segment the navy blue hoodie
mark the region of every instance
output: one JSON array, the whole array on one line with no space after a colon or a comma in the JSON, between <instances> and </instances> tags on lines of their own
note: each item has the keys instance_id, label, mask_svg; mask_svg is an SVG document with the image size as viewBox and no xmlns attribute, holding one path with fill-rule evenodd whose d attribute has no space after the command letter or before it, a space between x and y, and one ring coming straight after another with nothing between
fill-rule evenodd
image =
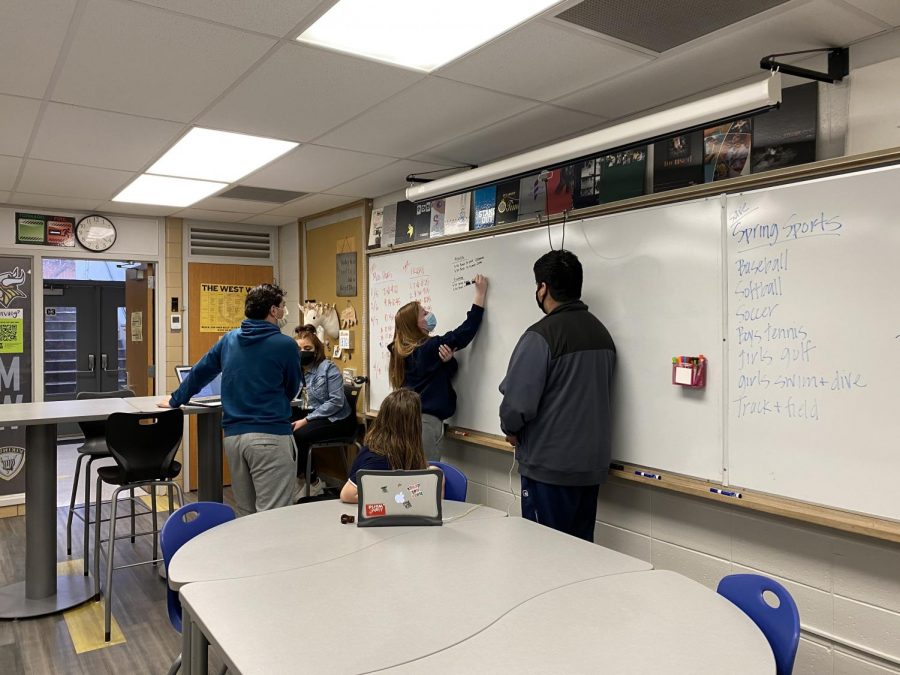
<instances>
[{"instance_id":1,"label":"navy blue hoodie","mask_svg":"<svg viewBox=\"0 0 900 675\"><path fill-rule=\"evenodd\" d=\"M444 420L452 416L456 409L456 395L451 382L458 369L458 364L454 358L446 363L440 360L438 350L441 344L455 350L464 349L474 338L483 319L484 308L473 304L464 321L458 328L443 335L430 337L405 358L405 372L404 387L416 391L421 397L423 414L428 414Z\"/></svg>"},{"instance_id":2,"label":"navy blue hoodie","mask_svg":"<svg viewBox=\"0 0 900 675\"><path fill-rule=\"evenodd\" d=\"M297 395L301 381L300 353L294 340L282 333L276 325L264 320L245 319L239 328L226 333L191 370L178 389L173 392L169 403L173 408L183 405L221 372L223 377L221 390L224 436L231 436L254 432L281 435L291 435L291 401Z\"/></svg>"}]
</instances>

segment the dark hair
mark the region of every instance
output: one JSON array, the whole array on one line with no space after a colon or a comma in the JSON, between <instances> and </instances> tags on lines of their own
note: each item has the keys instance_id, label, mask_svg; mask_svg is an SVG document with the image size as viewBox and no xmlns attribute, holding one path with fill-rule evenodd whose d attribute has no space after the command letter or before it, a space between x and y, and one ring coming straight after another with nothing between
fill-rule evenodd
<instances>
[{"instance_id":1,"label":"dark hair","mask_svg":"<svg viewBox=\"0 0 900 675\"><path fill-rule=\"evenodd\" d=\"M295 336L294 338L298 343L299 348L299 340L304 339L308 340L313 344L315 357L312 365L317 365L325 359L325 355L324 346L316 334L316 327L310 324L298 326L294 329Z\"/></svg>"},{"instance_id":2,"label":"dark hair","mask_svg":"<svg viewBox=\"0 0 900 675\"><path fill-rule=\"evenodd\" d=\"M248 319L263 320L268 316L271 308L280 306L283 301L286 294L281 288L275 285L265 283L253 287L247 294L245 301L245 315Z\"/></svg>"},{"instance_id":3,"label":"dark hair","mask_svg":"<svg viewBox=\"0 0 900 675\"><path fill-rule=\"evenodd\" d=\"M556 302L566 302L580 299L582 290L583 278L583 271L582 266L576 255L567 250L549 251L535 262L533 269L536 284L546 283L550 295Z\"/></svg>"}]
</instances>

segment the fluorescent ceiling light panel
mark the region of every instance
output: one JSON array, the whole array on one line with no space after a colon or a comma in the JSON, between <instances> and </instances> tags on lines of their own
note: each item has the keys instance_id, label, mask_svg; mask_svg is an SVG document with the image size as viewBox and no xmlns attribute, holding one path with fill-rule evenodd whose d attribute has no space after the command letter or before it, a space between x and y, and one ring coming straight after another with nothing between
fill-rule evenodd
<instances>
[{"instance_id":1,"label":"fluorescent ceiling light panel","mask_svg":"<svg viewBox=\"0 0 900 675\"><path fill-rule=\"evenodd\" d=\"M781 74L775 73L760 81L702 99L657 112L574 138L420 185L407 188L406 199L415 202L453 194L548 167L558 166L605 151L644 142L700 125L762 111L780 104L782 97Z\"/></svg>"},{"instance_id":2,"label":"fluorescent ceiling light panel","mask_svg":"<svg viewBox=\"0 0 900 675\"><path fill-rule=\"evenodd\" d=\"M299 143L201 128L193 128L152 166L148 169L147 173L230 183L236 181L299 145Z\"/></svg>"},{"instance_id":3,"label":"fluorescent ceiling light panel","mask_svg":"<svg viewBox=\"0 0 900 675\"><path fill-rule=\"evenodd\" d=\"M298 37L299 41L393 64L428 72L453 60L557 4L559 0L341 0Z\"/></svg>"},{"instance_id":4,"label":"fluorescent ceiling light panel","mask_svg":"<svg viewBox=\"0 0 900 675\"><path fill-rule=\"evenodd\" d=\"M181 207L187 207L211 195L227 186L227 183L213 182L144 174L137 178L117 195L111 201Z\"/></svg>"}]
</instances>

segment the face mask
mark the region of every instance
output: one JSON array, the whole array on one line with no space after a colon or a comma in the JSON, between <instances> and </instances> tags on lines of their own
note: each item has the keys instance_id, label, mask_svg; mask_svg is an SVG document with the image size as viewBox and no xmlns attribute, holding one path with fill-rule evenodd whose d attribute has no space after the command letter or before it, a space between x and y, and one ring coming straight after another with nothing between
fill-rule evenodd
<instances>
[{"instance_id":1,"label":"face mask","mask_svg":"<svg viewBox=\"0 0 900 675\"><path fill-rule=\"evenodd\" d=\"M437 325L437 320L435 316L432 312L428 312L425 317L425 321L427 329L429 333L434 331Z\"/></svg>"},{"instance_id":2,"label":"face mask","mask_svg":"<svg viewBox=\"0 0 900 675\"><path fill-rule=\"evenodd\" d=\"M538 306L542 313L546 313L543 306L541 299L539 297L539 292L540 288L538 288L535 292L535 299Z\"/></svg>"},{"instance_id":3,"label":"face mask","mask_svg":"<svg viewBox=\"0 0 900 675\"><path fill-rule=\"evenodd\" d=\"M315 359L316 355L314 351L300 351L300 358L301 366L305 367L312 364Z\"/></svg>"},{"instance_id":4,"label":"face mask","mask_svg":"<svg viewBox=\"0 0 900 675\"><path fill-rule=\"evenodd\" d=\"M277 325L279 329L283 329L287 324L288 311L287 307L285 307L281 318L277 319Z\"/></svg>"}]
</instances>

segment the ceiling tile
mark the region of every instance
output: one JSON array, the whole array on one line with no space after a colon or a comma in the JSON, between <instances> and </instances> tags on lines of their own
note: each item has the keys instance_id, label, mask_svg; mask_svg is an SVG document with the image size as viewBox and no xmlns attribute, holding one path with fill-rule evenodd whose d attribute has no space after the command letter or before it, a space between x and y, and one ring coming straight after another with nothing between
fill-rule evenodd
<instances>
[{"instance_id":1,"label":"ceiling tile","mask_svg":"<svg viewBox=\"0 0 900 675\"><path fill-rule=\"evenodd\" d=\"M274 40L202 21L188 18L142 5L104 0L89 1L52 96L53 100L163 119L190 121L239 77L274 44Z\"/></svg>"},{"instance_id":2,"label":"ceiling tile","mask_svg":"<svg viewBox=\"0 0 900 675\"><path fill-rule=\"evenodd\" d=\"M334 194L343 194L360 198L372 198L403 189L407 187L406 176L413 173L439 170L448 166L439 164L410 160L401 160L395 163L374 171L366 175L335 187L329 191Z\"/></svg>"},{"instance_id":3,"label":"ceiling tile","mask_svg":"<svg viewBox=\"0 0 900 675\"><path fill-rule=\"evenodd\" d=\"M236 222L245 218L247 214L241 213L233 213L194 208L190 208L174 212L173 217L206 221L213 222Z\"/></svg>"},{"instance_id":4,"label":"ceiling tile","mask_svg":"<svg viewBox=\"0 0 900 675\"><path fill-rule=\"evenodd\" d=\"M96 207L96 211L101 214L105 213L140 216L170 216L176 211L181 210L180 207L135 204L122 202L116 202L108 201L100 204Z\"/></svg>"},{"instance_id":5,"label":"ceiling tile","mask_svg":"<svg viewBox=\"0 0 900 675\"><path fill-rule=\"evenodd\" d=\"M285 44L200 119L202 124L222 129L301 141L311 140L424 77L421 73L417 73L329 51L292 44Z\"/></svg>"},{"instance_id":6,"label":"ceiling tile","mask_svg":"<svg viewBox=\"0 0 900 675\"><path fill-rule=\"evenodd\" d=\"M43 208L64 210L87 211L91 211L95 210L101 200L75 197L61 197L38 194L31 194L19 192L15 192L13 196L12 202L26 208L33 208L38 207Z\"/></svg>"},{"instance_id":7,"label":"ceiling tile","mask_svg":"<svg viewBox=\"0 0 900 675\"><path fill-rule=\"evenodd\" d=\"M29 156L39 159L134 171L140 171L159 156L187 128L181 124L55 103L51 103L45 109Z\"/></svg>"},{"instance_id":8,"label":"ceiling tile","mask_svg":"<svg viewBox=\"0 0 900 675\"><path fill-rule=\"evenodd\" d=\"M17 191L39 194L102 200L110 199L135 176L130 172L65 164L38 160L28 160L25 164L25 169L17 187Z\"/></svg>"},{"instance_id":9,"label":"ceiling tile","mask_svg":"<svg viewBox=\"0 0 900 675\"><path fill-rule=\"evenodd\" d=\"M247 200L226 198L214 196L203 200L194 204L191 208L234 213L239 214L257 214L266 212L280 205L272 202L251 201Z\"/></svg>"},{"instance_id":10,"label":"ceiling tile","mask_svg":"<svg viewBox=\"0 0 900 675\"><path fill-rule=\"evenodd\" d=\"M900 26L900 3L895 0L844 0L848 3L857 7L878 19L887 23L893 26Z\"/></svg>"},{"instance_id":11,"label":"ceiling tile","mask_svg":"<svg viewBox=\"0 0 900 675\"><path fill-rule=\"evenodd\" d=\"M370 110L320 139L321 144L398 157L408 157L433 146L515 114L535 104L530 101L443 79L430 77Z\"/></svg>"},{"instance_id":12,"label":"ceiling tile","mask_svg":"<svg viewBox=\"0 0 900 675\"><path fill-rule=\"evenodd\" d=\"M281 207L272 210L267 215L287 216L294 218L298 218L312 215L356 201L356 198L352 197L320 193L301 198Z\"/></svg>"},{"instance_id":13,"label":"ceiling tile","mask_svg":"<svg viewBox=\"0 0 900 675\"><path fill-rule=\"evenodd\" d=\"M716 84L734 82L742 78L762 73L758 65L760 59L767 54L847 44L882 30L881 26L852 10L829 4L824 0L816 0L787 10L766 13L759 21L748 20L739 30L725 29L716 33L713 38L702 38L631 73L555 100L558 105L590 112L613 119L650 109L707 90Z\"/></svg>"},{"instance_id":14,"label":"ceiling tile","mask_svg":"<svg viewBox=\"0 0 900 675\"><path fill-rule=\"evenodd\" d=\"M0 70L0 92L40 98L44 96L76 4L76 0L7 0L0 4L0 63L5 64Z\"/></svg>"},{"instance_id":15,"label":"ceiling tile","mask_svg":"<svg viewBox=\"0 0 900 675\"><path fill-rule=\"evenodd\" d=\"M142 3L155 6L249 30L270 34L268 35L295 37L287 33L321 3L321 0L255 0L251 2L244 0L137 0Z\"/></svg>"},{"instance_id":16,"label":"ceiling tile","mask_svg":"<svg viewBox=\"0 0 900 675\"><path fill-rule=\"evenodd\" d=\"M569 137L586 130L601 125L605 120L599 117L549 105L540 105L511 118L458 138L422 153L417 159L459 164L482 164Z\"/></svg>"},{"instance_id":17,"label":"ceiling tile","mask_svg":"<svg viewBox=\"0 0 900 675\"><path fill-rule=\"evenodd\" d=\"M296 218L290 216L258 215L239 221L242 223L269 226L279 226L288 224L292 224L296 222Z\"/></svg>"},{"instance_id":18,"label":"ceiling tile","mask_svg":"<svg viewBox=\"0 0 900 675\"><path fill-rule=\"evenodd\" d=\"M335 185L346 182L374 170L395 162L393 158L307 144L303 145L240 182L247 185L308 192L322 192Z\"/></svg>"},{"instance_id":19,"label":"ceiling tile","mask_svg":"<svg viewBox=\"0 0 900 675\"><path fill-rule=\"evenodd\" d=\"M24 156L40 106L39 101L11 96L0 95L0 149L0 154Z\"/></svg>"},{"instance_id":20,"label":"ceiling tile","mask_svg":"<svg viewBox=\"0 0 900 675\"><path fill-rule=\"evenodd\" d=\"M11 190L13 187L18 174L22 159L18 157L0 156L0 190Z\"/></svg>"},{"instance_id":21,"label":"ceiling tile","mask_svg":"<svg viewBox=\"0 0 900 675\"><path fill-rule=\"evenodd\" d=\"M11 193L7 192L0 191L0 203L6 204L10 204L10 199Z\"/></svg>"},{"instance_id":22,"label":"ceiling tile","mask_svg":"<svg viewBox=\"0 0 900 675\"><path fill-rule=\"evenodd\" d=\"M599 81L613 77L651 60L649 56L603 40L599 37L544 21L528 23L436 72L440 76L524 97L547 101Z\"/></svg>"}]
</instances>

